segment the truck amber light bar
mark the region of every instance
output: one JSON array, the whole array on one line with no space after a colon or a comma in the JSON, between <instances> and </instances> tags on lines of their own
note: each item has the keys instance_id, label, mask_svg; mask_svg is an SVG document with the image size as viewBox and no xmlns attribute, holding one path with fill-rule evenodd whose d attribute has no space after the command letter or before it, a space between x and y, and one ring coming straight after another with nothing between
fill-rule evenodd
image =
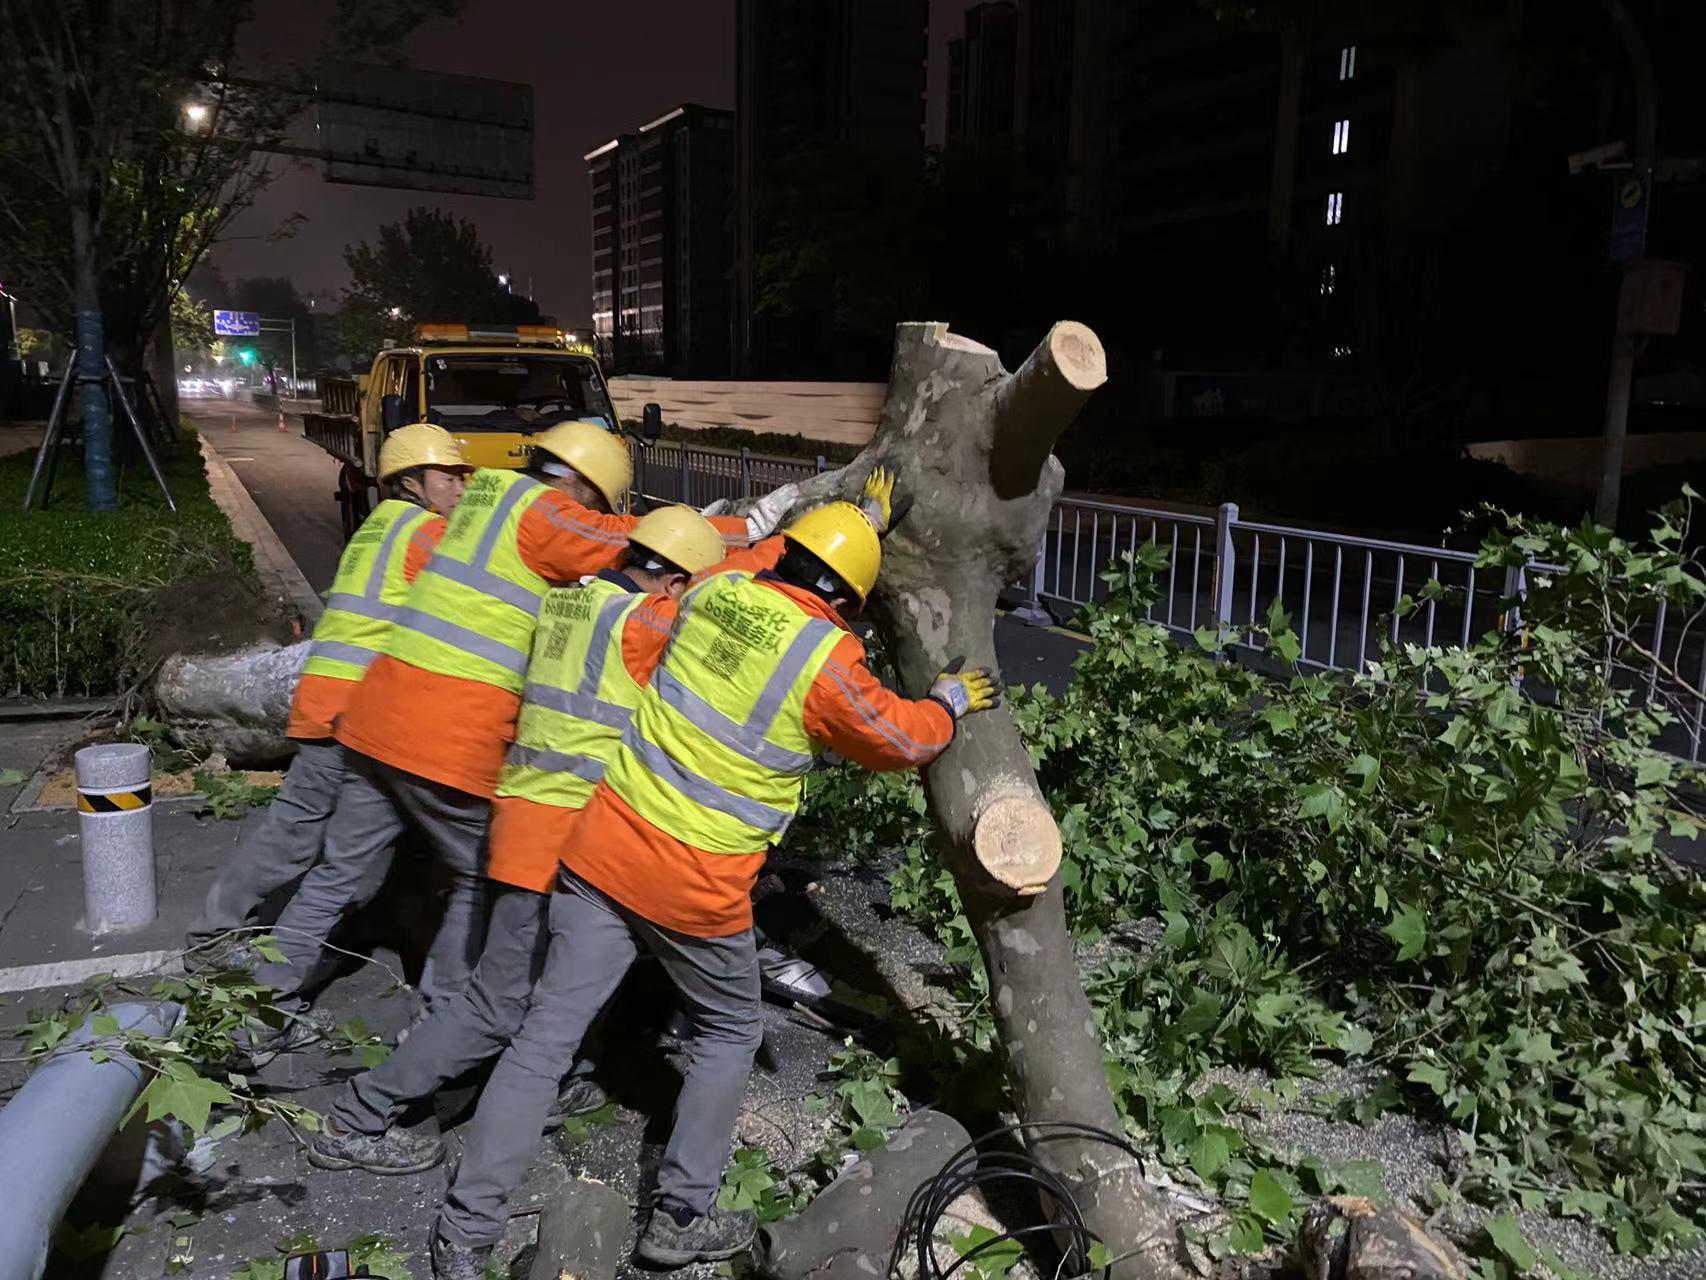
<instances>
[{"instance_id":1,"label":"truck amber light bar","mask_svg":"<svg viewBox=\"0 0 1706 1280\"><path fill-rule=\"evenodd\" d=\"M519 344L560 346L564 344L564 335L557 327L546 325L495 325L437 324L430 323L417 326L414 337L416 342L497 342Z\"/></svg>"}]
</instances>

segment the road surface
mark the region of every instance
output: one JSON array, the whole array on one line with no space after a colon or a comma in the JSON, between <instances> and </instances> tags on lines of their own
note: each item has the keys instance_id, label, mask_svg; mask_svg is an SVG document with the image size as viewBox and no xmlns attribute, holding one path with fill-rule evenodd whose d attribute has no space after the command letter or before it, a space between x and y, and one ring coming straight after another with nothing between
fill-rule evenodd
<instances>
[{"instance_id":1,"label":"road surface","mask_svg":"<svg viewBox=\"0 0 1706 1280\"><path fill-rule=\"evenodd\" d=\"M287 432L277 431L277 416L247 401L215 397L183 398L181 407L207 441L232 467L313 588L322 594L330 588L343 544L335 491L338 463L302 436L301 415L286 413ZM997 656L1007 683L1028 685L1040 682L1057 691L1069 680L1073 661L1084 647L1081 641L1058 630L1030 627L1003 617L997 624Z\"/></svg>"},{"instance_id":2,"label":"road surface","mask_svg":"<svg viewBox=\"0 0 1706 1280\"><path fill-rule=\"evenodd\" d=\"M184 398L181 408L212 447L230 464L315 591L323 593L330 588L342 549L342 535L335 493L338 463L303 437L300 415L286 414L288 431L277 431L277 416L246 401L218 397Z\"/></svg>"}]
</instances>

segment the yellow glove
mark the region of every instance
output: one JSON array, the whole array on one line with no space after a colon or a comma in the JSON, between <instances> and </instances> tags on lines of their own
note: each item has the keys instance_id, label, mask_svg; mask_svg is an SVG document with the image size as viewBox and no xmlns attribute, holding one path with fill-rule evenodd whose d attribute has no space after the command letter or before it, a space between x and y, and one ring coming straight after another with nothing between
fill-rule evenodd
<instances>
[{"instance_id":1,"label":"yellow glove","mask_svg":"<svg viewBox=\"0 0 1706 1280\"><path fill-rule=\"evenodd\" d=\"M970 714L992 708L1000 702L1000 690L990 668L975 668L963 672L964 657L954 659L938 677L927 696L946 708L957 722Z\"/></svg>"},{"instance_id":2,"label":"yellow glove","mask_svg":"<svg viewBox=\"0 0 1706 1280\"><path fill-rule=\"evenodd\" d=\"M880 536L886 533L890 524L892 511L892 500L895 478L892 468L880 464L872 470L865 483L861 497L857 504Z\"/></svg>"}]
</instances>

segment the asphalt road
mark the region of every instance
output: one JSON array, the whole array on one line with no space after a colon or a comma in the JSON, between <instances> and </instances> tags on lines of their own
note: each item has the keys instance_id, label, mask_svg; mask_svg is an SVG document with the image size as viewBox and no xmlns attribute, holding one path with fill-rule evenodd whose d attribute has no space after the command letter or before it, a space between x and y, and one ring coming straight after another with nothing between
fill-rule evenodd
<instances>
[{"instance_id":1,"label":"asphalt road","mask_svg":"<svg viewBox=\"0 0 1706 1280\"><path fill-rule=\"evenodd\" d=\"M212 447L229 463L314 589L322 593L330 587L343 546L335 490L338 464L303 436L300 415L286 413L288 432L277 431L277 417L245 400L205 397L183 399L183 409ZM1073 661L1083 649L1083 642L1059 630L1033 627L1001 617L996 630L997 657L1006 683L1030 685L1040 682L1057 691L1069 680Z\"/></svg>"},{"instance_id":2,"label":"asphalt road","mask_svg":"<svg viewBox=\"0 0 1706 1280\"><path fill-rule=\"evenodd\" d=\"M342 535L335 493L338 463L303 437L300 415L286 414L288 431L277 431L277 417L247 401L215 397L185 398L181 401L183 412L193 420L201 434L233 469L314 589L322 593L331 586L342 549Z\"/></svg>"}]
</instances>

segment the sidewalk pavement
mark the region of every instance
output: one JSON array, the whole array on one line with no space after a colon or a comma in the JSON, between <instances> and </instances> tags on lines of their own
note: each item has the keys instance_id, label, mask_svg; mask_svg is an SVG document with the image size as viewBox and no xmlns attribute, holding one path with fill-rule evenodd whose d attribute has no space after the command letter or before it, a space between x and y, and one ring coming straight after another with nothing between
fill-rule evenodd
<instances>
[{"instance_id":1,"label":"sidewalk pavement","mask_svg":"<svg viewBox=\"0 0 1706 1280\"><path fill-rule=\"evenodd\" d=\"M307 1161L301 1137L276 1120L256 1132L225 1137L211 1150L208 1167L162 1180L149 1200L91 1182L67 1221L128 1228L104 1262L76 1272L78 1280L165 1276L173 1256L192 1258L181 1271L196 1280L227 1276L251 1259L278 1260L278 1242L304 1233L328 1248L377 1232L411 1253L411 1274L426 1278L425 1240L446 1186L448 1165L410 1178L315 1170ZM0 788L0 993L0 1028L18 1025L29 1009L50 1007L77 993L85 977L104 972L170 972L211 880L260 811L240 823L195 817L195 799L154 803L159 919L138 931L96 939L83 931L79 819L74 809L22 809L34 789L27 784ZM506 1266L527 1258L539 1211L570 1178L584 1174L615 1185L637 1203L657 1165L679 1082L680 1050L660 1053L657 1044L675 1001L656 965L640 964L611 1004L595 1075L624 1109L619 1117L545 1141L526 1183L513 1202L511 1228L500 1255ZM818 1145L820 1119L803 1108L841 1038L805 1025L788 1011L767 1005L763 1042L736 1143L763 1147L783 1165L797 1164ZM392 980L405 969L390 944L431 933L414 923L420 875L406 871L336 940L378 963L353 962L320 993L315 1009L335 1025L356 1017L389 1042L412 1018L418 1002ZM808 955L855 942L908 971L916 932L883 916L887 890L879 876L859 876L840 885L857 923L823 922L808 905L805 922L818 940ZM322 1113L361 1064L356 1057L313 1048L277 1059L251 1078L261 1089ZM89 733L80 723L0 724L0 768L34 773ZM450 1123L462 1124L475 1080L441 1094L439 1102L455 1160L460 1140ZM0 1102L27 1078L29 1064L0 1061ZM836 893L793 894L795 903L821 906ZM710 1280L712 1267L680 1272L685 1279ZM0 1030L0 1060L18 1053ZM410 1123L440 1124L440 1116L425 1111ZM860 976L843 962L837 970L857 983ZM625 1263L622 1277L644 1276Z\"/></svg>"}]
</instances>

